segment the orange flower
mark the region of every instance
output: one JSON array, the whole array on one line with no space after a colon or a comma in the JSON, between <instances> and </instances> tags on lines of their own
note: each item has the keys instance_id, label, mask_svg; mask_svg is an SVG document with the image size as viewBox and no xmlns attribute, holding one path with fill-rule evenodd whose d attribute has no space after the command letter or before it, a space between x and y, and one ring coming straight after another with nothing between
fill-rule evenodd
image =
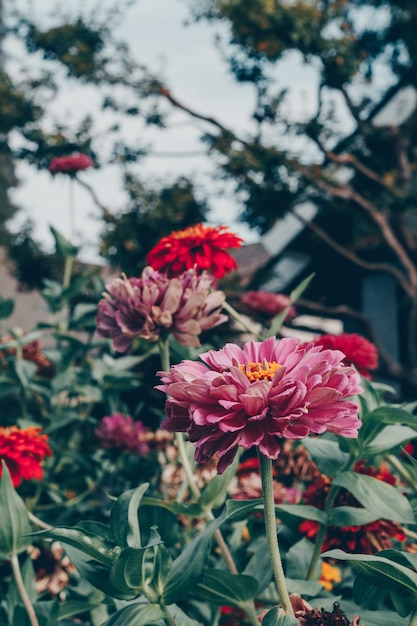
<instances>
[{"instance_id":1,"label":"orange flower","mask_svg":"<svg viewBox=\"0 0 417 626\"><path fill-rule=\"evenodd\" d=\"M327 591L331 591L333 587L333 583L340 583L342 579L340 569L331 565L327 562L323 561L322 563L321 578L318 580Z\"/></svg>"},{"instance_id":2,"label":"orange flower","mask_svg":"<svg viewBox=\"0 0 417 626\"><path fill-rule=\"evenodd\" d=\"M43 471L41 463L45 457L52 456L52 451L47 442L49 437L45 434L40 434L41 428L37 427L30 427L26 429L21 429L15 425L10 427L0 427L0 461L4 460L10 472L13 485L19 486L24 478L26 480L35 479L40 480L43 476ZM0 465L0 477L3 469Z\"/></svg>"},{"instance_id":3,"label":"orange flower","mask_svg":"<svg viewBox=\"0 0 417 626\"><path fill-rule=\"evenodd\" d=\"M160 240L149 253L147 258L148 262L154 269L167 273L169 277L177 276L186 270L196 267L198 271L209 270L216 278L220 278L237 267L236 261L226 250L230 248L240 248L243 240L232 233L225 226L211 227L198 224L181 231L175 231Z\"/></svg>"}]
</instances>

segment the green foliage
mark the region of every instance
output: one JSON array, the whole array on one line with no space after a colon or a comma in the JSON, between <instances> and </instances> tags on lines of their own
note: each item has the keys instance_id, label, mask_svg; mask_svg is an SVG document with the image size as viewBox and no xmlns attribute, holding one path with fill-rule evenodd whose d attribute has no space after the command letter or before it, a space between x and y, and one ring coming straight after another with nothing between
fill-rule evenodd
<instances>
[{"instance_id":1,"label":"green foliage","mask_svg":"<svg viewBox=\"0 0 417 626\"><path fill-rule=\"evenodd\" d=\"M2 521L0 532L0 557L4 559L20 553L27 548L31 541L28 535L32 531L26 507L23 501L16 492L13 486L9 471L2 460L2 476L0 482L0 513Z\"/></svg>"}]
</instances>

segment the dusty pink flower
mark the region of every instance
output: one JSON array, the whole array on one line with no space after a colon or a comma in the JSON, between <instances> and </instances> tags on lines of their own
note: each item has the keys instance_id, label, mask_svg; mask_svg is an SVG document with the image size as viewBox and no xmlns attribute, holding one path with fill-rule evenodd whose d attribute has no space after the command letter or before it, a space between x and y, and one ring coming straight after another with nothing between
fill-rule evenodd
<instances>
[{"instance_id":1,"label":"dusty pink flower","mask_svg":"<svg viewBox=\"0 0 417 626\"><path fill-rule=\"evenodd\" d=\"M187 360L173 367L167 372L159 372L163 382L158 388L169 395L166 405L167 417L162 424L167 430L187 432L189 440L196 443L195 459L200 463L206 462L217 452L219 459L218 472L222 473L232 461L239 446L247 449L257 446L262 454L271 459L276 459L280 451L280 438L301 439L312 433L318 434L328 431L347 437L357 437L361 423L358 417L358 404L345 399L362 391L359 374L354 369L343 365L344 354L336 350L322 350L320 346L302 345L298 339L286 338L279 341L271 337L263 342L249 342L242 348L232 343L217 351L212 350L201 355L202 363Z\"/></svg>"},{"instance_id":2,"label":"dusty pink flower","mask_svg":"<svg viewBox=\"0 0 417 626\"><path fill-rule=\"evenodd\" d=\"M99 427L94 431L101 442L103 448L118 448L127 452L145 455L149 452L149 446L146 440L146 436L149 431L140 421L134 421L132 417L121 413L115 413L103 418Z\"/></svg>"},{"instance_id":3,"label":"dusty pink flower","mask_svg":"<svg viewBox=\"0 0 417 626\"><path fill-rule=\"evenodd\" d=\"M82 153L73 153L73 154L60 157L56 157L51 160L48 166L49 171L54 174L59 173L74 174L80 171L82 171L94 166L94 161L89 155Z\"/></svg>"},{"instance_id":4,"label":"dusty pink flower","mask_svg":"<svg viewBox=\"0 0 417 626\"><path fill-rule=\"evenodd\" d=\"M98 306L97 323L97 332L102 337L111 338L115 349L120 352L125 352L137 336L154 343L171 331L178 343L188 346L200 346L198 336L201 332L226 321L227 317L220 312L225 296L223 292L212 289L213 279L206 271L199 275L195 269L187 270L177 277L171 279L150 267L145 267L140 278L128 278L124 275L106 286L107 291Z\"/></svg>"},{"instance_id":5,"label":"dusty pink flower","mask_svg":"<svg viewBox=\"0 0 417 626\"><path fill-rule=\"evenodd\" d=\"M287 295L259 290L257 291L248 291L242 296L241 301L252 312L260 314L270 318L274 317L280 313L291 304L291 299ZM296 314L295 308L292 305L288 312L286 319L293 318Z\"/></svg>"}]
</instances>

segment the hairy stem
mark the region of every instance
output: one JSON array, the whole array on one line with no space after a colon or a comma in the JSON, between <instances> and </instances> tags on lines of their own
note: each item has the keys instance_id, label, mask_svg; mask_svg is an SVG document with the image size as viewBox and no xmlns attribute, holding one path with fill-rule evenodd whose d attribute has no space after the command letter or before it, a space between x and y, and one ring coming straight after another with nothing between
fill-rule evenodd
<instances>
[{"instance_id":1,"label":"hairy stem","mask_svg":"<svg viewBox=\"0 0 417 626\"><path fill-rule=\"evenodd\" d=\"M258 454L260 465L260 469L262 484L262 490L264 505L265 528L276 586L282 605L287 615L294 616L294 612L290 600L286 584L285 577L280 554L277 534L275 508L273 489L272 472L272 461L266 457L258 450Z\"/></svg>"}]
</instances>

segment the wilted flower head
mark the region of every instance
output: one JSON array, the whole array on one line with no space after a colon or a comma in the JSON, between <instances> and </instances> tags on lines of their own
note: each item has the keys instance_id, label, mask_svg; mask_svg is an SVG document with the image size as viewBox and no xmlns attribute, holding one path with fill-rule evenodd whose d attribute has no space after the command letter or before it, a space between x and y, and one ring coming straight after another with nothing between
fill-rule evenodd
<instances>
[{"instance_id":1,"label":"wilted flower head","mask_svg":"<svg viewBox=\"0 0 417 626\"><path fill-rule=\"evenodd\" d=\"M328 525L326 534L322 549L323 552L335 548L341 548L347 552L371 554L381 550L391 548L393 539L401 542L405 541L406 537L403 530L399 524L390 520L376 520L367 524L356 526L337 527L332 525ZM303 502L320 509L324 509L328 492L331 486L331 480L323 475L308 487L304 494ZM355 472L365 474L393 485L396 481L395 477L383 466L377 469L368 466L362 461L355 464ZM346 490L342 488L338 492L333 506L339 507L344 506L361 508L360 504L356 498ZM319 524L312 520L304 520L299 527L299 531L307 536L310 540L314 540L319 530Z\"/></svg>"},{"instance_id":2,"label":"wilted flower head","mask_svg":"<svg viewBox=\"0 0 417 626\"><path fill-rule=\"evenodd\" d=\"M242 296L241 301L252 312L257 313L270 318L274 317L286 309L291 303L289 296L261 290L249 290ZM291 306L285 319L290 319L296 315L295 307Z\"/></svg>"},{"instance_id":3,"label":"wilted flower head","mask_svg":"<svg viewBox=\"0 0 417 626\"><path fill-rule=\"evenodd\" d=\"M348 437L357 437L360 424L358 417L358 405L347 398L362 391L359 376L354 369L343 365L344 354L335 350L323 350L312 345L303 346L298 339L286 338L278 342L274 337L262 342L249 342L242 348L230 343L220 350L212 350L201 355L202 363L187 360L171 368L169 372L160 372L163 383L159 388L168 394L166 409L167 417L162 424L167 430L187 432L189 440L196 443L196 462L205 463L217 452L219 457L218 472L222 473L232 461L239 446L247 449L257 446L262 454L271 459L276 459L280 451L280 438L301 439L312 433L332 432Z\"/></svg>"},{"instance_id":4,"label":"wilted flower head","mask_svg":"<svg viewBox=\"0 0 417 626\"><path fill-rule=\"evenodd\" d=\"M127 452L142 455L146 455L149 451L149 446L146 440L146 436L149 430L139 421L134 421L132 417L121 413L115 413L103 418L99 427L94 431L101 442L103 448L118 448Z\"/></svg>"},{"instance_id":5,"label":"wilted flower head","mask_svg":"<svg viewBox=\"0 0 417 626\"><path fill-rule=\"evenodd\" d=\"M205 272L200 277L194 269L188 270L176 278L171 279L150 267L145 267L140 278L128 278L124 276L115 279L106 287L107 291L98 306L97 323L97 332L102 337L111 338L115 349L120 352L125 352L136 338L140 337L154 343L171 331L178 343L188 346L200 346L198 336L201 332L226 321L227 317L220 312L225 296L223 292L212 289L212 277Z\"/></svg>"},{"instance_id":6,"label":"wilted flower head","mask_svg":"<svg viewBox=\"0 0 417 626\"><path fill-rule=\"evenodd\" d=\"M74 174L80 171L82 171L94 166L94 161L89 155L82 153L73 153L73 154L60 157L54 157L50 162L48 166L49 171L54 174L59 173Z\"/></svg>"},{"instance_id":7,"label":"wilted flower head","mask_svg":"<svg viewBox=\"0 0 417 626\"><path fill-rule=\"evenodd\" d=\"M177 276L186 270L196 267L198 271L209 270L217 279L237 268L236 262L226 250L232 248L240 248L243 240L231 232L225 226L211 227L199 224L180 231L175 231L160 240L148 254L147 261L153 268L167 273L170 277Z\"/></svg>"},{"instance_id":8,"label":"wilted flower head","mask_svg":"<svg viewBox=\"0 0 417 626\"><path fill-rule=\"evenodd\" d=\"M40 434L41 428L37 427L30 427L26 429L21 429L15 425L10 427L0 427L0 461L4 460L9 470L11 476L12 482L15 487L20 485L23 479L26 480L35 479L40 480L43 476L43 471L41 464L45 457L52 456L52 451L47 442L49 437L45 434ZM2 472L2 467L0 463L0 477Z\"/></svg>"},{"instance_id":9,"label":"wilted flower head","mask_svg":"<svg viewBox=\"0 0 417 626\"><path fill-rule=\"evenodd\" d=\"M54 597L58 596L63 599L63 591L68 585L70 580L70 576L76 574L76 569L64 552L63 548L59 542L53 542L50 545L42 544L30 546L29 551L32 560L35 576L34 580L37 593L47 593Z\"/></svg>"},{"instance_id":10,"label":"wilted flower head","mask_svg":"<svg viewBox=\"0 0 417 626\"><path fill-rule=\"evenodd\" d=\"M370 371L375 370L378 366L378 352L376 346L370 341L358 334L352 333L344 333L339 335L329 334L320 336L313 340L314 345L319 345L327 349L336 349L342 351L345 355L345 363L353 365L357 368L360 374L369 379L371 378Z\"/></svg>"}]
</instances>

